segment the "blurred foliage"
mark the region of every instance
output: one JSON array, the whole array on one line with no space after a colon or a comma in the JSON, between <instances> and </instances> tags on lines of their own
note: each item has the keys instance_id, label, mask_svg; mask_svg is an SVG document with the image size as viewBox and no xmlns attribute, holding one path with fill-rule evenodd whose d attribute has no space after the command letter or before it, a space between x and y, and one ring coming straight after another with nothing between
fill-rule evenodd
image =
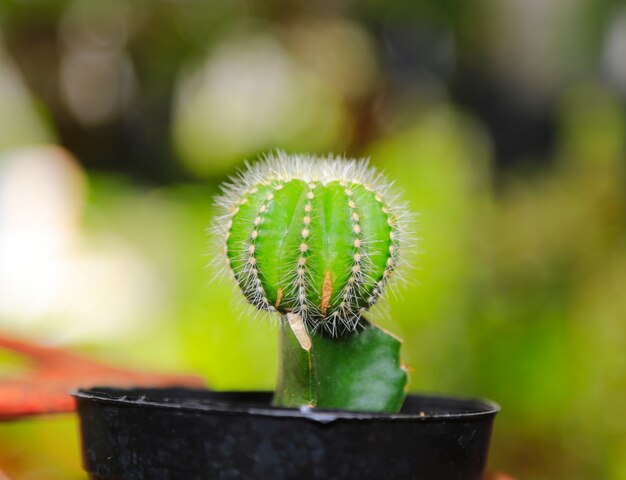
<instances>
[{"instance_id":1,"label":"blurred foliage","mask_svg":"<svg viewBox=\"0 0 626 480\"><path fill-rule=\"evenodd\" d=\"M626 422L622 411L626 392L626 69L626 9L619 1L434 1L308 5L291 1L169 2L62 0L0 0L0 291L0 332L75 348L110 363L151 370L197 372L216 389L272 389L276 370L276 329L261 315L252 315L226 281L212 280L209 223L218 183L248 159L272 148L366 156L398 182L418 216L419 247L409 284L391 296L387 313L380 312L379 321L405 338L403 359L412 369L411 390L487 396L502 404L494 438L491 465L520 479L626 479ZM82 478L75 418L57 417L0 425L0 468L17 479ZM18 375L24 365L10 355L1 355L0 373Z\"/></svg>"}]
</instances>

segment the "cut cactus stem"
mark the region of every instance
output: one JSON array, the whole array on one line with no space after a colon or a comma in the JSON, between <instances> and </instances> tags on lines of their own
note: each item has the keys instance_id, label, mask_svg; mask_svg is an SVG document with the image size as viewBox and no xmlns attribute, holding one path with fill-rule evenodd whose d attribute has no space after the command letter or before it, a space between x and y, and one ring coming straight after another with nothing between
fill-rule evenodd
<instances>
[{"instance_id":1,"label":"cut cactus stem","mask_svg":"<svg viewBox=\"0 0 626 480\"><path fill-rule=\"evenodd\" d=\"M318 158L306 155L290 155L278 152L251 166L223 187L224 194L216 200L223 213L216 220L215 227L221 239L225 262L248 302L259 309L280 314L288 322L302 347L306 349L308 335L319 332L333 336L341 336L356 330L363 321L361 316L378 302L392 279L396 279L403 260L400 254L410 243L409 224L412 218L406 207L391 190L391 184L364 160L351 160L335 157Z\"/></svg>"},{"instance_id":2,"label":"cut cactus stem","mask_svg":"<svg viewBox=\"0 0 626 480\"><path fill-rule=\"evenodd\" d=\"M333 338L326 335L310 335L310 348L304 349L294 334L286 327L280 329L280 358L277 384L273 400L274 406L291 407L303 407L360 411L396 412L400 410L406 396L407 372L400 365L400 341L377 327L363 322L361 331L347 334L339 338Z\"/></svg>"}]
</instances>

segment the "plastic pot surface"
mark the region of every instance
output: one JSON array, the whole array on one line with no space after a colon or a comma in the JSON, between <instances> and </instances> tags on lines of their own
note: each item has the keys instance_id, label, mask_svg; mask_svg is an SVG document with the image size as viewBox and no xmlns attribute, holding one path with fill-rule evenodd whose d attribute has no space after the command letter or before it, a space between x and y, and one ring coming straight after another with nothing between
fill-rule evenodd
<instances>
[{"instance_id":1,"label":"plastic pot surface","mask_svg":"<svg viewBox=\"0 0 626 480\"><path fill-rule=\"evenodd\" d=\"M481 480L485 468L494 418L500 407L486 400L409 395L400 414L390 414L270 407L271 392L219 392L178 388L122 390L102 387L75 392L80 421L83 450L83 464L92 480L197 480L244 479L248 480L315 479L356 479Z\"/></svg>"}]
</instances>

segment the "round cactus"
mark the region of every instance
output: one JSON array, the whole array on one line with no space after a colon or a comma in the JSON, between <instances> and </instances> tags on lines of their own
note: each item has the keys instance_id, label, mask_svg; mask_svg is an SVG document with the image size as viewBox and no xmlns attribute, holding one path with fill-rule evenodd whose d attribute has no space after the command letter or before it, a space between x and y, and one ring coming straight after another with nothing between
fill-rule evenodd
<instances>
[{"instance_id":1,"label":"round cactus","mask_svg":"<svg viewBox=\"0 0 626 480\"><path fill-rule=\"evenodd\" d=\"M323 331L335 336L354 330L360 325L361 314L377 303L392 278L396 276L401 261L400 252L406 245L409 216L406 209L390 191L391 184L364 161L294 155L278 152L251 166L223 187L224 193L216 202L224 210L217 222L226 262L242 292L250 303L260 309L287 315L298 315L310 331Z\"/></svg>"}]
</instances>

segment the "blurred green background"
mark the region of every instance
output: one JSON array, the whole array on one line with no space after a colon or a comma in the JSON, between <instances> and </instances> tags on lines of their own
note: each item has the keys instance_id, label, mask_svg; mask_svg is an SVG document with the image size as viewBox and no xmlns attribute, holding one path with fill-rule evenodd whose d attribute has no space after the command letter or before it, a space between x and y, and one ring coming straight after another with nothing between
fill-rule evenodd
<instances>
[{"instance_id":1,"label":"blurred green background","mask_svg":"<svg viewBox=\"0 0 626 480\"><path fill-rule=\"evenodd\" d=\"M245 319L229 284L211 280L208 227L218 184L244 163L272 149L367 156L397 182L420 217L418 227L421 240L412 284L391 300L385 325L405 338L404 361L412 367L411 390L485 396L501 402L490 466L521 479L626 480L626 5L616 0L435 0L384 2L210 1L134 1L0 0L0 333L72 349L116 365L157 371L198 373L215 389L272 389L276 367L276 331L267 321ZM16 479L82 479L75 420L69 415L0 425L0 468ZM3 355L0 374L11 375L16 365Z\"/></svg>"}]
</instances>

